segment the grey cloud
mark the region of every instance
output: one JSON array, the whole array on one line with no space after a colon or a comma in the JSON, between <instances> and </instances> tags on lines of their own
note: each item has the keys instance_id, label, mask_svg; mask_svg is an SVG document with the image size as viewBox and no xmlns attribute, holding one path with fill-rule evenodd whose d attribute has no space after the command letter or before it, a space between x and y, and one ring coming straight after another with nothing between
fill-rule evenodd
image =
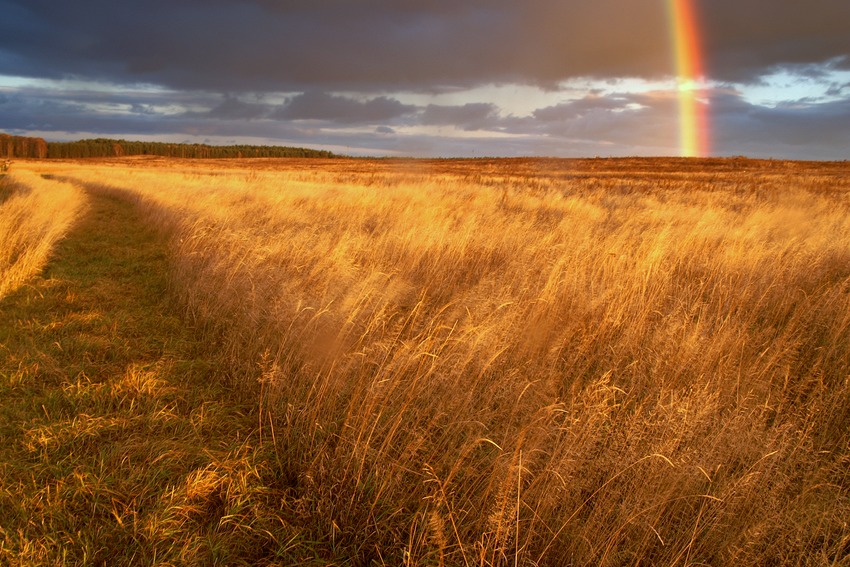
<instances>
[{"instance_id":1,"label":"grey cloud","mask_svg":"<svg viewBox=\"0 0 850 567\"><path fill-rule=\"evenodd\" d=\"M507 83L536 84L556 90L560 81L572 78L662 78L674 72L666 3L660 0L537 0L529 3L512 0L207 0L140 0L132 3L109 0L0 0L0 74L104 81L102 92L77 88L10 88L0 94L0 129L219 136L248 136L424 155L482 155L579 155L676 152L677 100L670 94L597 94L540 109L527 116L510 116L486 99L458 106L404 104L391 93L425 94ZM707 0L696 3L708 75L727 85L754 84L769 73L782 69L826 83L829 70L850 69L850 3L846 0ZM843 158L850 147L848 84L823 86L824 98L809 97L771 108L750 104L732 89L712 92L711 119L715 152L737 154ZM468 131L465 140L412 134L420 126L449 125ZM279 105L280 93L300 93ZM150 90L136 87L147 83L166 88ZM487 131L499 131L501 138L488 137ZM347 126L358 126L358 132L343 132Z\"/></svg>"},{"instance_id":2,"label":"grey cloud","mask_svg":"<svg viewBox=\"0 0 850 567\"><path fill-rule=\"evenodd\" d=\"M198 92L146 90L137 90L133 89L121 90L105 86L104 90L82 89L74 87L63 88L61 83L55 87L35 87L31 86L17 87L8 90L14 93L14 97L34 101L72 103L82 105L124 105L153 108L160 106L170 106L187 107L191 106L212 107L221 102L221 96Z\"/></svg>"},{"instance_id":3,"label":"grey cloud","mask_svg":"<svg viewBox=\"0 0 850 567\"><path fill-rule=\"evenodd\" d=\"M471 131L492 128L498 123L498 109L494 103L469 103L464 105L455 106L437 105L428 105L424 110L420 118L421 123L427 125L453 125L464 130Z\"/></svg>"},{"instance_id":4,"label":"grey cloud","mask_svg":"<svg viewBox=\"0 0 850 567\"><path fill-rule=\"evenodd\" d=\"M133 103L131 106L132 113L143 115L155 116L157 113L155 108L151 106L137 103Z\"/></svg>"},{"instance_id":5,"label":"grey cloud","mask_svg":"<svg viewBox=\"0 0 850 567\"><path fill-rule=\"evenodd\" d=\"M87 105L57 97L46 99L6 92L0 96L0 123L6 131L50 131L58 133L95 132L114 137L157 136L184 139L211 139L223 144L232 139L255 139L263 142L329 148L345 153L429 156L533 155L572 156L607 155L672 155L677 153L676 99L670 93L621 93L606 97L596 95L539 109L528 116L501 116L491 105L423 108L402 116L404 130L381 123L370 132L348 131L329 119L313 119L301 128L298 121L221 119L221 107L232 105L237 114L249 111L252 103L235 104L223 98L198 100L216 112L164 116L147 107L130 112L102 110L93 114ZM786 104L771 108L750 104L735 90L718 90L711 93L711 136L716 154L815 159L850 159L850 101ZM428 112L432 122L440 117L445 123L462 123L473 116L486 121L487 130L498 130L502 137L492 137L485 130L475 137L454 138L418 133L414 126L425 123ZM315 99L339 103L336 97L321 96ZM369 103L346 99L341 107L353 102L361 106Z\"/></svg>"},{"instance_id":6,"label":"grey cloud","mask_svg":"<svg viewBox=\"0 0 850 567\"><path fill-rule=\"evenodd\" d=\"M95 113L86 105L73 100L64 100L59 97L41 99L19 94L7 94L0 104L0 123L2 130L24 133L29 131L52 132L70 134L81 132L101 134L105 136L164 135L184 134L191 137L208 135L264 137L270 139L307 138L303 130L290 124L269 121L251 122L240 120L222 120L193 113L166 115L149 106L138 106L126 112L100 110Z\"/></svg>"},{"instance_id":7,"label":"grey cloud","mask_svg":"<svg viewBox=\"0 0 850 567\"><path fill-rule=\"evenodd\" d=\"M215 118L235 120L249 120L263 118L269 115L272 111L272 106L264 104L244 102L235 97L230 96L226 96L222 102L210 110L207 114L210 117Z\"/></svg>"},{"instance_id":8,"label":"grey cloud","mask_svg":"<svg viewBox=\"0 0 850 567\"><path fill-rule=\"evenodd\" d=\"M545 108L538 109L532 114L536 118L543 121L560 121L579 118L589 112L598 112L621 111L627 108L630 103L637 103L638 98L633 95L615 95L606 96L598 95L589 95L580 99Z\"/></svg>"},{"instance_id":9,"label":"grey cloud","mask_svg":"<svg viewBox=\"0 0 850 567\"><path fill-rule=\"evenodd\" d=\"M633 136L637 138L650 131L657 131L659 124L664 124L664 130L668 130L668 124L676 119L677 101L671 93L658 92L654 93L616 93L606 96L592 94L582 98L550 107L539 109L533 113L534 118L543 123L555 126L587 124L581 128L595 128L618 131L620 136ZM671 132L676 129L670 126Z\"/></svg>"},{"instance_id":10,"label":"grey cloud","mask_svg":"<svg viewBox=\"0 0 850 567\"><path fill-rule=\"evenodd\" d=\"M168 124L164 124L160 117L147 115L143 113L122 115L116 114L92 113L87 106L73 101L32 99L19 96L10 96L0 104L0 122L4 130L17 131L30 131L97 132L108 134L118 131L130 131L142 134L172 131Z\"/></svg>"},{"instance_id":11,"label":"grey cloud","mask_svg":"<svg viewBox=\"0 0 850 567\"><path fill-rule=\"evenodd\" d=\"M285 120L319 120L347 124L385 122L415 111L416 107L403 104L397 100L383 96L361 101L346 97L322 92L307 92L289 99L287 103L275 111L271 116L276 119Z\"/></svg>"},{"instance_id":12,"label":"grey cloud","mask_svg":"<svg viewBox=\"0 0 850 567\"><path fill-rule=\"evenodd\" d=\"M840 97L845 96L850 89L850 82L845 84L833 84L826 90L825 95L832 97Z\"/></svg>"},{"instance_id":13,"label":"grey cloud","mask_svg":"<svg viewBox=\"0 0 850 567\"><path fill-rule=\"evenodd\" d=\"M712 98L712 137L715 145L728 155L750 155L758 157L782 157L793 156L799 159L850 159L850 100L844 100L816 103L791 103L768 107L750 104L734 91L716 92Z\"/></svg>"},{"instance_id":14,"label":"grey cloud","mask_svg":"<svg viewBox=\"0 0 850 567\"><path fill-rule=\"evenodd\" d=\"M665 76L674 72L666 2L655 0L539 0L531 3L508 0L365 0L281 1L273 0L142 0L137 2L25 0L0 0L0 73L40 77L82 76L120 83L147 82L174 87L224 92L297 91L354 91L366 93L407 89L424 90L508 82L533 83L552 86L571 77ZM821 64L830 60L838 68L850 68L850 4L845 0L818 0L814 4L791 0L710 0L697 5L708 72L719 80L746 82L780 66Z\"/></svg>"},{"instance_id":15,"label":"grey cloud","mask_svg":"<svg viewBox=\"0 0 850 567\"><path fill-rule=\"evenodd\" d=\"M831 62L838 68L850 69L850 35L847 30L850 19L850 3L845 0L818 0L814 2L803 2L792 0L713 0L700 3L697 10L704 37L704 45L708 71L713 78L738 82L749 82L766 72L780 68Z\"/></svg>"}]
</instances>

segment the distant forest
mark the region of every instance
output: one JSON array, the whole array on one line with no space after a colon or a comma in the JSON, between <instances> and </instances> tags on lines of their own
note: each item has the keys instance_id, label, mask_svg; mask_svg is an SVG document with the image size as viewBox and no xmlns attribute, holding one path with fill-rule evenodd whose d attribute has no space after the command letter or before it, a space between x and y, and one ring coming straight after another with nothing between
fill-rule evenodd
<instances>
[{"instance_id":1,"label":"distant forest","mask_svg":"<svg viewBox=\"0 0 850 567\"><path fill-rule=\"evenodd\" d=\"M337 157L332 152L295 147L242 145L216 146L201 144L186 144L117 140L102 138L81 140L72 142L47 142L41 138L15 136L0 133L0 158L95 158L146 155L183 158L272 158L289 157L312 158L326 158Z\"/></svg>"}]
</instances>

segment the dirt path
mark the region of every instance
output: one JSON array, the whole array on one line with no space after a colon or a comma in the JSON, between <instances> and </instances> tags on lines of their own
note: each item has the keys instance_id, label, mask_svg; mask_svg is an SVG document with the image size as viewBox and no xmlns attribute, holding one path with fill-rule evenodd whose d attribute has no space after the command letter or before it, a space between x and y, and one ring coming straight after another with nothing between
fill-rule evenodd
<instances>
[{"instance_id":1,"label":"dirt path","mask_svg":"<svg viewBox=\"0 0 850 567\"><path fill-rule=\"evenodd\" d=\"M284 491L274 488L276 475L267 464L275 460L257 443L255 409L249 401L236 399L226 387L208 346L181 319L166 299L167 256L164 240L144 225L132 205L119 198L89 189L87 211L63 242L42 276L0 302L0 490L0 564L226 564L304 561L311 553L299 545L301 533L288 523Z\"/></svg>"}]
</instances>

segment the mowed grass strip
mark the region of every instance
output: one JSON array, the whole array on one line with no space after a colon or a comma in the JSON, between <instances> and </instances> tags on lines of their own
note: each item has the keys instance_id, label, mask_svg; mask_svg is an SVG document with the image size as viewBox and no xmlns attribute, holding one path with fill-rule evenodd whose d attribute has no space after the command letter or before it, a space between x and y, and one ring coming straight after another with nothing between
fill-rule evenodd
<instances>
[{"instance_id":1,"label":"mowed grass strip","mask_svg":"<svg viewBox=\"0 0 850 567\"><path fill-rule=\"evenodd\" d=\"M0 302L0 472L0 564L255 564L305 562L315 558L300 531L290 524L286 487L275 487L275 474L264 463L273 462L258 440L255 406L227 389L211 351L191 328L187 328L167 301L167 257L164 239L142 223L132 205L117 196L87 189L88 205L82 219L60 246L43 274Z\"/></svg>"}]
</instances>

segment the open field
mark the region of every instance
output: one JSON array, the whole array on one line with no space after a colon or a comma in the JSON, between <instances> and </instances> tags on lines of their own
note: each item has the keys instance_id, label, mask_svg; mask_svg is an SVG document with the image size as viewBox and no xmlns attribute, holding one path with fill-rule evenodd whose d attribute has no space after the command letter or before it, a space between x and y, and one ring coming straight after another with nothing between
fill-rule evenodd
<instances>
[{"instance_id":1,"label":"open field","mask_svg":"<svg viewBox=\"0 0 850 567\"><path fill-rule=\"evenodd\" d=\"M17 405L2 406L8 450L1 452L0 514L16 520L0 521L0 558L10 562L99 561L117 551L145 563L467 565L839 565L850 561L850 172L849 164L727 160L267 160L195 161L130 158L92 161L19 161L7 177L33 195L48 191L63 211L105 210L106 204L133 211L116 262L131 257L137 235L161 246L118 275L157 274L162 281L139 280L142 312L118 316L95 338L58 353L54 335L22 340L28 310L58 285L71 286L91 269L51 276L77 253L67 243L86 242L86 231L51 246L58 251L42 277L0 301L3 347L0 393ZM90 299L104 311L129 295L120 287ZM55 305L38 314L41 331L65 326ZM17 244L0 225L0 262ZM105 506L90 522L71 521L94 503ZM45 398L61 408L62 420L46 417ZM40 253L27 278L45 264L48 252ZM106 461L115 474L91 473ZM76 341L72 324L62 340ZM65 305L67 289L52 300Z\"/></svg>"}]
</instances>

